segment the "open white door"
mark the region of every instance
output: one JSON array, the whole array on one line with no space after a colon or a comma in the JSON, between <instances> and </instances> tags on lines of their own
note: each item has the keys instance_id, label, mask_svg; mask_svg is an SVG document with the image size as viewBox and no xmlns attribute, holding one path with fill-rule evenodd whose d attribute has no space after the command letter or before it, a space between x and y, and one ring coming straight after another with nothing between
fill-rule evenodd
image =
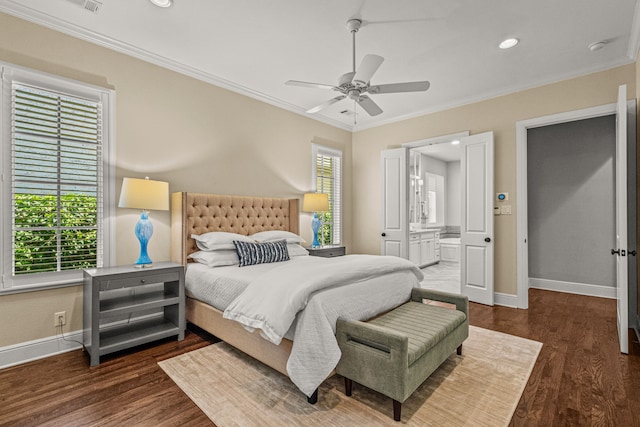
<instances>
[{"instance_id":1,"label":"open white door","mask_svg":"<svg viewBox=\"0 0 640 427\"><path fill-rule=\"evenodd\" d=\"M619 89L616 113L616 161L615 165L616 175L616 248L612 250L612 255L616 255L617 309L617 325L621 352L628 355L628 262L626 254L627 250L627 112L626 85L621 85Z\"/></svg>"},{"instance_id":2,"label":"open white door","mask_svg":"<svg viewBox=\"0 0 640 427\"><path fill-rule=\"evenodd\" d=\"M461 293L468 296L471 301L489 305L494 305L494 265L493 232L494 228L493 219L494 165L494 147L493 132L484 133L461 138L461 191L462 195L461 216Z\"/></svg>"},{"instance_id":3,"label":"open white door","mask_svg":"<svg viewBox=\"0 0 640 427\"><path fill-rule=\"evenodd\" d=\"M407 211L408 203L407 195L408 169L408 148L403 148L383 150L381 154L382 188L382 212L381 255L391 255L408 259L408 243L409 239L408 228L408 215Z\"/></svg>"}]
</instances>

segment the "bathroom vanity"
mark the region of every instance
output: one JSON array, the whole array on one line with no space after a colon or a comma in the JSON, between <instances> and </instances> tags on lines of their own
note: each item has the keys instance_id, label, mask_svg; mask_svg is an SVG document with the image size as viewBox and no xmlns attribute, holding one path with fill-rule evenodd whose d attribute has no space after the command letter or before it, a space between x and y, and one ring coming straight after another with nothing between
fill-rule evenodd
<instances>
[{"instance_id":1,"label":"bathroom vanity","mask_svg":"<svg viewBox=\"0 0 640 427\"><path fill-rule=\"evenodd\" d=\"M426 229L417 229L410 231L409 252L409 260L411 261L420 267L423 267L437 263L440 259L440 246L439 242L440 234L440 230Z\"/></svg>"}]
</instances>

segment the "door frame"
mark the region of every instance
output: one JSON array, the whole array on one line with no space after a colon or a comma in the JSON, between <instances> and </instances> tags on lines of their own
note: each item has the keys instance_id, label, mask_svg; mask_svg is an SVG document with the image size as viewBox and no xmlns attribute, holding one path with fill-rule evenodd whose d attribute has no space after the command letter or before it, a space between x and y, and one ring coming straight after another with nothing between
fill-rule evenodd
<instances>
[{"instance_id":1,"label":"door frame","mask_svg":"<svg viewBox=\"0 0 640 427\"><path fill-rule=\"evenodd\" d=\"M516 122L516 189L517 199L516 203L517 211L516 219L517 233L517 308L528 309L528 277L529 273L528 264L528 209L527 156L527 130L535 128L616 114L616 103L599 106L529 119Z\"/></svg>"}]
</instances>

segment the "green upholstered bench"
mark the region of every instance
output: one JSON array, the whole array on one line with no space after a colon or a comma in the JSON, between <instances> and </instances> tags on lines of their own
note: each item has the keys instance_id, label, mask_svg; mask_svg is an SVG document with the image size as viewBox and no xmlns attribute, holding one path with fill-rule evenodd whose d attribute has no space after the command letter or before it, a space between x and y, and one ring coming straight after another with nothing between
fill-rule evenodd
<instances>
[{"instance_id":1,"label":"green upholstered bench","mask_svg":"<svg viewBox=\"0 0 640 427\"><path fill-rule=\"evenodd\" d=\"M336 368L337 373L345 377L346 394L351 397L352 381L370 388L393 399L394 420L400 421L402 404L449 356L455 349L460 356L463 342L468 336L469 325L468 318L468 298L464 296L426 289L414 288L410 301L378 317L366 322L338 319L336 333L342 356ZM455 305L455 309L423 303L423 299L443 302Z\"/></svg>"}]
</instances>

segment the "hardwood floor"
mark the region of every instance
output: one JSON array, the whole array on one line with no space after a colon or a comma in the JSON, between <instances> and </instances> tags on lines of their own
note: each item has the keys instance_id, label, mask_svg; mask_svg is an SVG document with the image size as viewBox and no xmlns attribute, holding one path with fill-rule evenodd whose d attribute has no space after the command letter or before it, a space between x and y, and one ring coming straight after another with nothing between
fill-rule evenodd
<instances>
[{"instance_id":1,"label":"hardwood floor","mask_svg":"<svg viewBox=\"0 0 640 427\"><path fill-rule=\"evenodd\" d=\"M543 348L511 422L512 426L640 426L640 348L634 334L629 357L618 352L615 317L615 301L540 290L530 290L530 310L523 310L470 304L470 324L544 342ZM183 342L178 342L173 339L103 358L100 366L89 368L87 356L79 350L14 367L0 370L0 426L212 426L211 422L161 370L155 362L214 343L215 338L191 326Z\"/></svg>"},{"instance_id":2,"label":"hardwood floor","mask_svg":"<svg viewBox=\"0 0 640 427\"><path fill-rule=\"evenodd\" d=\"M200 330L188 330L183 341L179 342L172 338L102 358L102 364L90 368L88 356L81 349L10 368L0 370L0 426L62 426L66 427L79 426L215 426L208 418L158 366L157 362L207 345L218 340Z\"/></svg>"},{"instance_id":3,"label":"hardwood floor","mask_svg":"<svg viewBox=\"0 0 640 427\"><path fill-rule=\"evenodd\" d=\"M567 425L592 426L640 426L640 350L635 334L629 335L631 354L627 356L619 352L616 328L616 301L614 300L531 289L529 295L530 308L526 311L497 306L493 308L471 303L470 314L471 324L535 340L544 343L541 352L511 422L511 426L563 426Z\"/></svg>"}]
</instances>

